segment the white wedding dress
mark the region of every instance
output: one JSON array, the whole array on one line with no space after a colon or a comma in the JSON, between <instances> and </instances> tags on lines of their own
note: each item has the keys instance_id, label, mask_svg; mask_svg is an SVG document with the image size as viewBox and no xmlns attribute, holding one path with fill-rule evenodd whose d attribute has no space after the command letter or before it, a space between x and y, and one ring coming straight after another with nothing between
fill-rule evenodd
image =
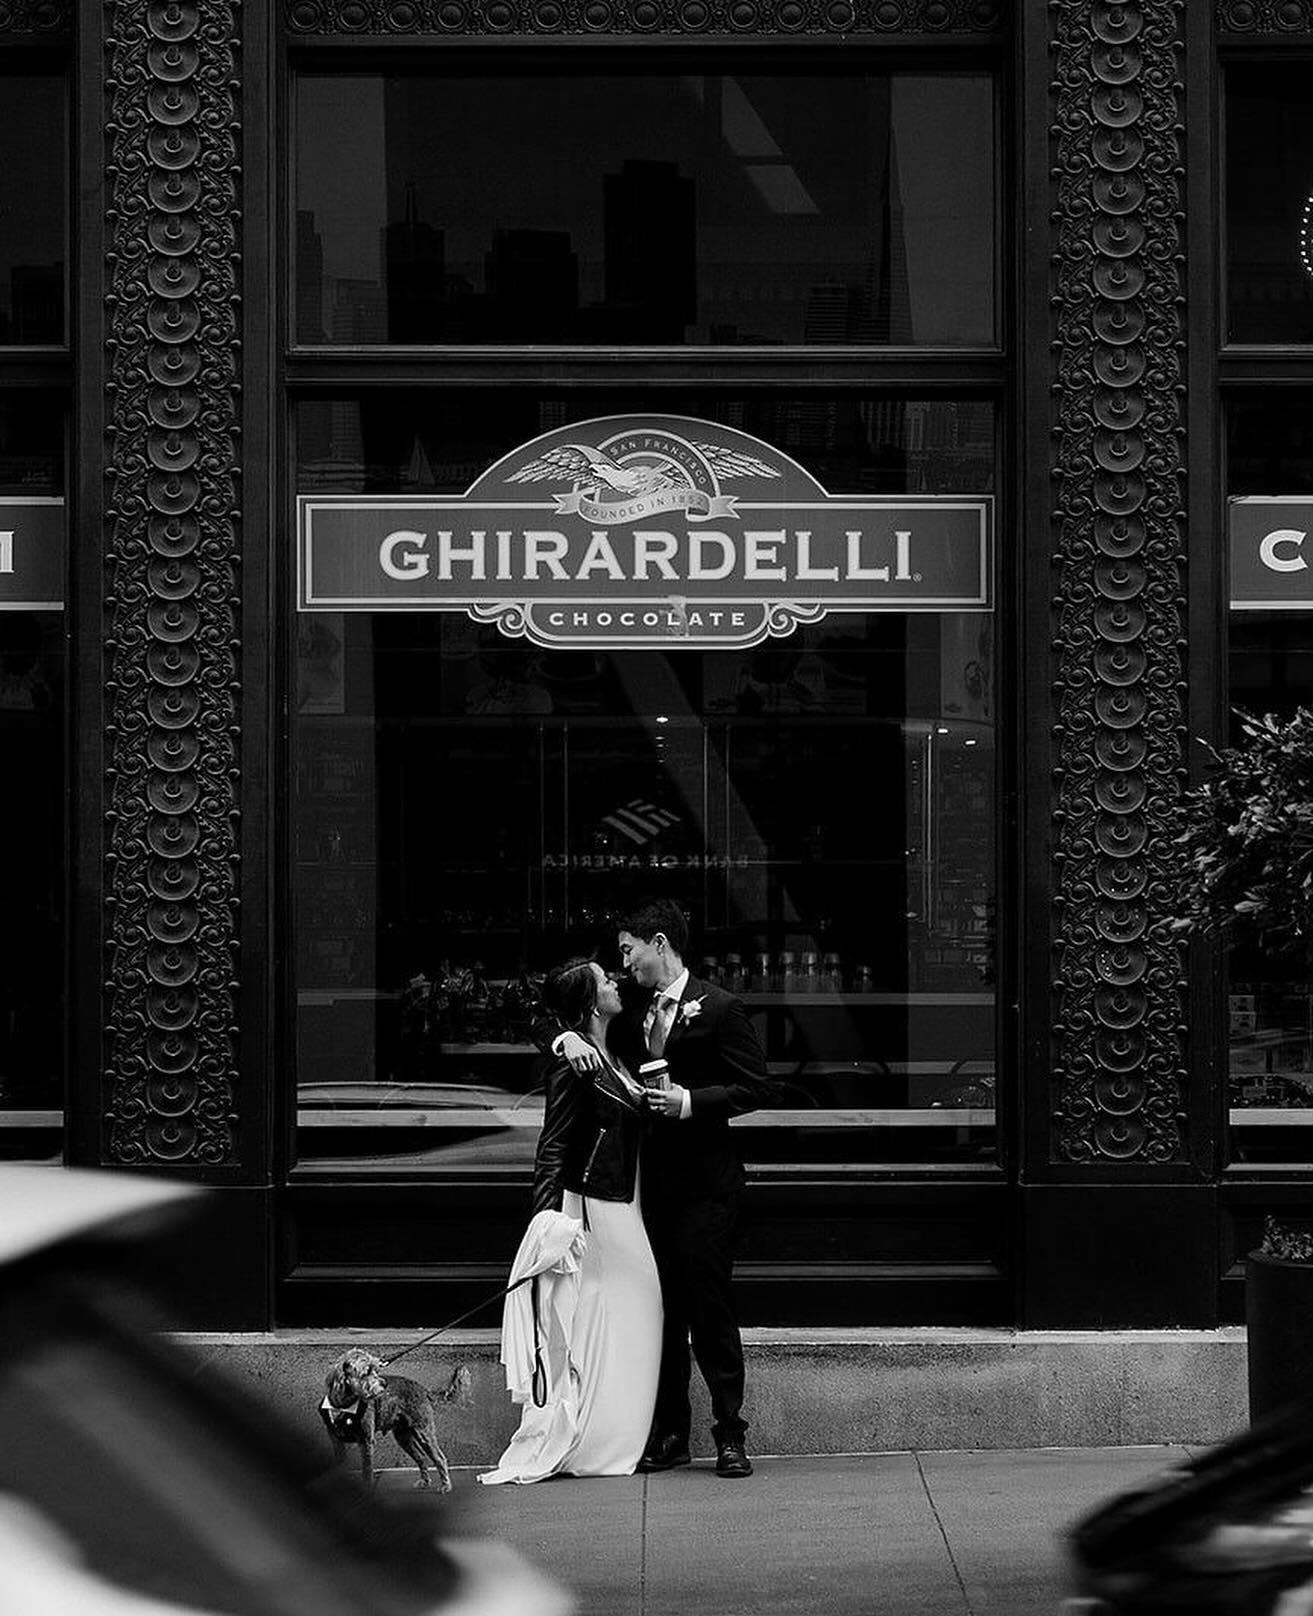
<instances>
[{"instance_id":1,"label":"white wedding dress","mask_svg":"<svg viewBox=\"0 0 1313 1616\"><path fill-rule=\"evenodd\" d=\"M662 1338L662 1310L658 1275L641 1216L637 1183L633 1202L600 1201L565 1191L562 1212L540 1212L531 1223L511 1271L512 1281L539 1264L538 1285L526 1284L506 1298L502 1335L502 1359L513 1400L524 1406L520 1424L495 1469L477 1477L483 1484L530 1483L555 1475L614 1476L632 1474L648 1437L654 1408ZM565 1217L582 1233L564 1256L542 1269L545 1229L550 1242L553 1226L542 1221ZM534 1402L533 1291L537 1291L537 1359L541 1407Z\"/></svg>"}]
</instances>

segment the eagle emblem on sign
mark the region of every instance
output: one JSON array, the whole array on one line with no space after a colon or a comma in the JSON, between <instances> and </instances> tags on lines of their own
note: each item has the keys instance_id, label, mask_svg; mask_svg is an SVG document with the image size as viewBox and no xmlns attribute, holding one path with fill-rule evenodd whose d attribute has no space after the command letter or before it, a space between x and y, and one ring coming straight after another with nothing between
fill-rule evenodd
<instances>
[{"instance_id":1,"label":"eagle emblem on sign","mask_svg":"<svg viewBox=\"0 0 1313 1616\"><path fill-rule=\"evenodd\" d=\"M630 432L595 447L579 443L556 444L507 475L507 483L570 483L570 492L555 495L558 514L577 514L592 522L615 523L681 508L695 521L714 516L735 516L734 497L719 494L720 482L737 478L778 479L782 474L780 468L752 454L720 444L687 441L668 434Z\"/></svg>"}]
</instances>

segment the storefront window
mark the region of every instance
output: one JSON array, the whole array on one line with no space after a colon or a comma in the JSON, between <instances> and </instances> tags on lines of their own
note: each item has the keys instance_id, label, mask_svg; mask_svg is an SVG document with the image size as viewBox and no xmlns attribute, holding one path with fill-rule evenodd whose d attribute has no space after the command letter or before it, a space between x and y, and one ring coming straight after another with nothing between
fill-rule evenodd
<instances>
[{"instance_id":1,"label":"storefront window","mask_svg":"<svg viewBox=\"0 0 1313 1616\"><path fill-rule=\"evenodd\" d=\"M765 1044L780 1103L740 1123L749 1160L789 1167L990 1161L994 1151L995 649L991 611L935 608L837 613L741 649L542 647L458 612L307 610L297 616L293 816L298 1152L302 1164L522 1172L531 1158L542 1104L528 1021L540 972L576 950L614 962L614 915L640 895L675 897L693 919L693 970L742 993ZM303 493L459 493L508 452L553 428L634 410L634 396L409 390L301 402L294 417ZM995 413L989 401L698 391L661 404L672 413L748 433L791 458L836 494L987 495L995 484Z\"/></svg>"},{"instance_id":2,"label":"storefront window","mask_svg":"<svg viewBox=\"0 0 1313 1616\"><path fill-rule=\"evenodd\" d=\"M1255 521L1232 505L1232 608L1230 616L1229 693L1233 709L1286 716L1313 701L1313 595L1301 586L1301 573L1284 565L1299 554L1280 542L1265 549L1278 568L1263 565L1263 534L1299 531L1313 513L1313 390L1302 388L1239 394L1228 401L1228 475L1232 495L1281 503L1258 505ZM1307 958L1246 945L1233 948L1229 961L1229 1100L1233 1160L1249 1163L1308 1163L1313 1157L1313 987ZM1231 740L1240 743L1239 717L1232 713ZM1285 501L1303 498L1305 515Z\"/></svg>"},{"instance_id":3,"label":"storefront window","mask_svg":"<svg viewBox=\"0 0 1313 1616\"><path fill-rule=\"evenodd\" d=\"M993 80L984 74L662 74L610 71L584 75L303 75L296 84L294 339L299 344L844 345L990 346L995 342L995 117Z\"/></svg>"},{"instance_id":4,"label":"storefront window","mask_svg":"<svg viewBox=\"0 0 1313 1616\"><path fill-rule=\"evenodd\" d=\"M45 394L19 396L0 393L0 696L0 755L4 760L6 788L0 795L0 830L5 922L0 935L0 1154L6 1159L56 1158L62 1151L64 1072L64 889L65 835L63 550L63 406Z\"/></svg>"},{"instance_id":5,"label":"storefront window","mask_svg":"<svg viewBox=\"0 0 1313 1616\"><path fill-rule=\"evenodd\" d=\"M0 124L0 346L60 345L66 341L66 125L65 88L63 76L2 74L0 84L4 116Z\"/></svg>"},{"instance_id":6,"label":"storefront window","mask_svg":"<svg viewBox=\"0 0 1313 1616\"><path fill-rule=\"evenodd\" d=\"M1227 340L1234 343L1271 344L1313 344L1313 64L1289 65L1266 62L1230 68L1226 78L1226 190Z\"/></svg>"}]
</instances>

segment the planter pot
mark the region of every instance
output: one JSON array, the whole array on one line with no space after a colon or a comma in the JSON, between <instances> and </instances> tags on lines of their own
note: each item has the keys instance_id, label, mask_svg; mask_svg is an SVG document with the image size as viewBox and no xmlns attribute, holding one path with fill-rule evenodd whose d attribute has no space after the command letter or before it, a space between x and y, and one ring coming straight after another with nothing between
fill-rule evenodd
<instances>
[{"instance_id":1,"label":"planter pot","mask_svg":"<svg viewBox=\"0 0 1313 1616\"><path fill-rule=\"evenodd\" d=\"M1313 1388L1313 1263L1298 1263L1251 1251L1246 1260L1246 1320L1248 1335L1248 1391L1251 1422L1295 1401L1308 1399Z\"/></svg>"}]
</instances>

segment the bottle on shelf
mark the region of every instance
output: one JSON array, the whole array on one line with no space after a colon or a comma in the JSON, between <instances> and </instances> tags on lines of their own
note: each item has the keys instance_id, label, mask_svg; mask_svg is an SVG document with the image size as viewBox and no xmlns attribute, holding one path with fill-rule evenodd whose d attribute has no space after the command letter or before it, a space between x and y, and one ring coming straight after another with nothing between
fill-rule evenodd
<instances>
[{"instance_id":1,"label":"bottle on shelf","mask_svg":"<svg viewBox=\"0 0 1313 1616\"><path fill-rule=\"evenodd\" d=\"M872 969L868 964L858 966L854 983L854 991L859 994L870 994L874 992L874 986Z\"/></svg>"},{"instance_id":2,"label":"bottle on shelf","mask_svg":"<svg viewBox=\"0 0 1313 1616\"><path fill-rule=\"evenodd\" d=\"M843 992L843 979L841 959L837 952L827 952L824 957L822 976L822 987L824 992L837 994Z\"/></svg>"},{"instance_id":3,"label":"bottle on shelf","mask_svg":"<svg viewBox=\"0 0 1313 1616\"><path fill-rule=\"evenodd\" d=\"M764 993L770 991L772 986L772 977L770 955L766 952L759 952L756 956L756 963L751 977L750 986L752 991Z\"/></svg>"},{"instance_id":4,"label":"bottle on shelf","mask_svg":"<svg viewBox=\"0 0 1313 1616\"><path fill-rule=\"evenodd\" d=\"M778 990L783 993L792 994L798 991L798 979L796 965L796 956L792 950L784 950L779 954L778 977Z\"/></svg>"},{"instance_id":5,"label":"bottle on shelf","mask_svg":"<svg viewBox=\"0 0 1313 1616\"><path fill-rule=\"evenodd\" d=\"M746 990L746 978L741 955L735 951L726 954L724 986L730 993L739 994Z\"/></svg>"},{"instance_id":6,"label":"bottle on shelf","mask_svg":"<svg viewBox=\"0 0 1313 1616\"><path fill-rule=\"evenodd\" d=\"M813 996L821 991L821 976L819 967L818 956L813 950L803 954L799 992Z\"/></svg>"},{"instance_id":7,"label":"bottle on shelf","mask_svg":"<svg viewBox=\"0 0 1313 1616\"><path fill-rule=\"evenodd\" d=\"M709 955L702 960L701 973L703 979L715 985L722 985L723 980L718 957Z\"/></svg>"}]
</instances>

